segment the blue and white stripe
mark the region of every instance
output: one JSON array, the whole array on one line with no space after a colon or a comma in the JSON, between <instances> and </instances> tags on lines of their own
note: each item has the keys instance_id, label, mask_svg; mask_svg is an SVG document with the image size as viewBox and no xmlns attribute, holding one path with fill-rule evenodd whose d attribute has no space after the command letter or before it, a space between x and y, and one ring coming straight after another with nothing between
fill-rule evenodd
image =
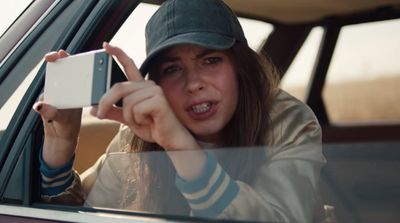
<instances>
[{"instance_id":1,"label":"blue and white stripe","mask_svg":"<svg viewBox=\"0 0 400 223\"><path fill-rule=\"evenodd\" d=\"M47 196L53 196L65 192L66 189L71 186L73 182L75 177L72 168L73 163L74 159L74 155L70 161L63 166L59 168L53 169L49 168L43 160L42 155L39 156L41 179L41 194Z\"/></svg>"},{"instance_id":2,"label":"blue and white stripe","mask_svg":"<svg viewBox=\"0 0 400 223\"><path fill-rule=\"evenodd\" d=\"M217 217L230 203L236 196L239 191L239 188L236 182L232 180L229 176L221 167L212 156L208 154L207 160L201 177L193 181L188 182L177 176L176 180L176 184L178 188L187 200L192 210L193 216L206 217Z\"/></svg>"}]
</instances>

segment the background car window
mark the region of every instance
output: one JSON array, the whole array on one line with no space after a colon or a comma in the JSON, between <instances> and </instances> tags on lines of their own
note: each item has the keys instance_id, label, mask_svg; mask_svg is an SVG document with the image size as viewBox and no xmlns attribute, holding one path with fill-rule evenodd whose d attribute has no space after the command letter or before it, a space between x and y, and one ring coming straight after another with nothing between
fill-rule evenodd
<instances>
[{"instance_id":1,"label":"background car window","mask_svg":"<svg viewBox=\"0 0 400 223\"><path fill-rule=\"evenodd\" d=\"M4 106L0 108L0 131L4 131L7 127L22 98L39 69L43 62L43 60L41 60L37 65L28 75L24 80L19 86L13 94L7 101L4 105Z\"/></svg>"},{"instance_id":2,"label":"background car window","mask_svg":"<svg viewBox=\"0 0 400 223\"><path fill-rule=\"evenodd\" d=\"M145 58L145 37L144 39L145 26L147 22L155 11L157 10L159 6L145 3L141 3L133 12L113 38L110 43L117 45L123 49L133 58L135 62L138 67L141 65ZM243 27L244 31L249 43L250 47L257 51L268 36L272 32L273 26L267 23L249 19L239 18L240 23Z\"/></svg>"},{"instance_id":3,"label":"background car window","mask_svg":"<svg viewBox=\"0 0 400 223\"><path fill-rule=\"evenodd\" d=\"M11 0L3 0L0 9L0 36L4 35L3 34L8 28L23 11L32 1L33 0L17 0L19 1Z\"/></svg>"},{"instance_id":4,"label":"background car window","mask_svg":"<svg viewBox=\"0 0 400 223\"><path fill-rule=\"evenodd\" d=\"M3 0L0 9L0 35L1 37L8 28L18 17L26 8L33 0L22 0L18 1L8 0ZM17 106L28 86L28 85L32 80L34 76L32 73L36 73L38 69L35 69L24 81L13 95L14 96L10 97L4 106L0 108L0 131L3 131L7 126Z\"/></svg>"},{"instance_id":5,"label":"background car window","mask_svg":"<svg viewBox=\"0 0 400 223\"><path fill-rule=\"evenodd\" d=\"M312 29L308 37L286 72L281 81L281 88L288 92L299 99L305 102L305 95L307 87L310 81L311 75L312 74L319 48L323 34L323 30L320 26Z\"/></svg>"},{"instance_id":6,"label":"background car window","mask_svg":"<svg viewBox=\"0 0 400 223\"><path fill-rule=\"evenodd\" d=\"M400 65L399 61L400 55L400 20L391 20L391 21L367 23L360 25L351 25L342 28L327 76L325 87L323 92L323 96L329 117L332 122L350 122L393 121L400 122L400 106L399 102L400 94Z\"/></svg>"}]
</instances>

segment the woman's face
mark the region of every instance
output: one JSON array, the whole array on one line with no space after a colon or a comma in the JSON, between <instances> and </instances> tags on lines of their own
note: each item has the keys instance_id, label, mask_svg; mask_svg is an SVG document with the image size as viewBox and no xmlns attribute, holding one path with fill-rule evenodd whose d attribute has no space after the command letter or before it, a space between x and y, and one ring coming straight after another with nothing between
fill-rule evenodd
<instances>
[{"instance_id":1,"label":"woman's face","mask_svg":"<svg viewBox=\"0 0 400 223\"><path fill-rule=\"evenodd\" d=\"M159 66L156 72L156 81L162 88L169 103L179 120L200 140L208 142L218 142L221 131L230 120L235 112L238 100L238 85L236 75L232 63L230 59L225 51L212 50L193 45L179 45L168 50L161 56Z\"/></svg>"}]
</instances>

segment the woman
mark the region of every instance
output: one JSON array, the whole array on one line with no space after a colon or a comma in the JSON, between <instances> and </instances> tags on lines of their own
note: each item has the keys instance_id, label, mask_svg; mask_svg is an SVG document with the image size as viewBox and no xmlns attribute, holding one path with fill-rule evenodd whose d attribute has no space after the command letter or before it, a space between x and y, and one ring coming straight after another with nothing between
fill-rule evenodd
<instances>
[{"instance_id":1,"label":"woman","mask_svg":"<svg viewBox=\"0 0 400 223\"><path fill-rule=\"evenodd\" d=\"M164 182L171 182L170 177L157 171L160 164L145 157L137 162L135 208L168 213L168 196L180 196L189 213L196 216L249 220L265 220L285 222L310 222L317 199L319 171L324 161L320 146L320 128L312 112L303 104L277 88L276 76L270 65L249 48L241 27L234 13L220 0L189 1L185 0L171 0L165 2L150 20L146 28L147 57L139 71L131 59L120 49L106 43L102 46L122 64L128 81L113 86L102 98L97 108L92 109L91 113L99 118L113 119L125 125L108 150L122 151L126 140L131 141L129 151L165 150L170 160L164 164L176 172L176 186ZM42 189L43 198L50 202L82 204L86 198L86 194L91 188L100 168L105 169L104 156L87 172L80 177L72 171L73 158L79 132L81 110L57 110L41 100L33 106L42 117L45 128L45 140L41 157ZM268 161L252 152L247 152L232 159L226 160L203 149L213 147L235 147L269 145L265 150ZM56 53L49 53L45 58L49 63L69 55L63 50ZM159 192L148 189L148 185L159 185ZM113 106L119 99L123 99L123 108ZM166 194L163 188L175 188L175 193ZM245 160L255 161L251 166ZM107 189L105 193L112 193L112 189ZM149 79L142 78L148 74Z\"/></svg>"}]
</instances>

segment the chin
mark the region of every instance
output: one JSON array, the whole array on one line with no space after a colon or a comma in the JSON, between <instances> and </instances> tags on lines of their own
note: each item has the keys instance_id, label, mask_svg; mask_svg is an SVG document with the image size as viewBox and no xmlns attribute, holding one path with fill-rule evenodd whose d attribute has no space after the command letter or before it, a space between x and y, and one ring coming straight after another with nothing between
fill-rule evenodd
<instances>
[{"instance_id":1,"label":"chin","mask_svg":"<svg viewBox=\"0 0 400 223\"><path fill-rule=\"evenodd\" d=\"M192 131L192 133L195 137L197 139L201 141L207 142L216 143L220 137L220 132L218 131L210 131L210 129L205 129L202 131Z\"/></svg>"}]
</instances>

